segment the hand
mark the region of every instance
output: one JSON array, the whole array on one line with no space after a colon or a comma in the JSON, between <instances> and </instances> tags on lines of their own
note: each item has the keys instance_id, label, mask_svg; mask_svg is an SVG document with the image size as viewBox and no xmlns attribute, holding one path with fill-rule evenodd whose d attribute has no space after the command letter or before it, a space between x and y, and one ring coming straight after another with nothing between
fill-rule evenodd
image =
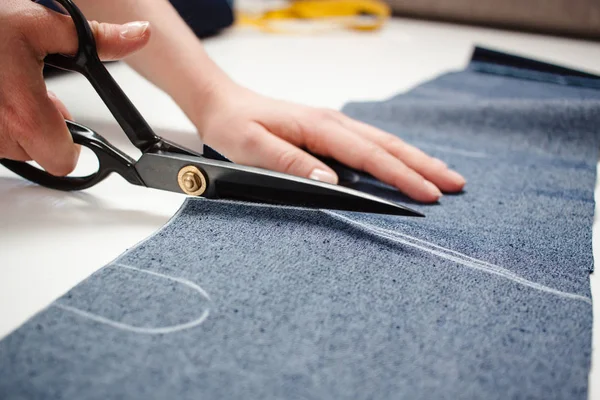
<instances>
[{"instance_id":1,"label":"hand","mask_svg":"<svg viewBox=\"0 0 600 400\"><path fill-rule=\"evenodd\" d=\"M272 99L257 94L234 84L226 84L214 89L206 103L197 124L203 141L237 163L264 168L330 183L337 183L337 177L333 171L319 160L305 152L303 148L320 155L333 158L353 168L367 172L380 180L393 186L415 200L427 203L438 201L442 192L459 192L465 184L465 179L456 172L449 169L445 163L428 155L390 134L361 122L352 119L337 111L312 108Z\"/></svg>"},{"instance_id":2,"label":"hand","mask_svg":"<svg viewBox=\"0 0 600 400\"><path fill-rule=\"evenodd\" d=\"M46 55L55 53L74 54L78 48L77 37L73 23L70 18L27 0L4 0L0 12L0 158L24 161L35 160L48 172L55 175L66 175L75 168L79 154L79 148L74 143L63 119L71 117L65 106L54 94L47 92L42 73L43 60ZM100 56L104 60L119 59L140 49L148 42L150 32L148 23L138 22L122 25L91 23Z\"/></svg>"}]
</instances>

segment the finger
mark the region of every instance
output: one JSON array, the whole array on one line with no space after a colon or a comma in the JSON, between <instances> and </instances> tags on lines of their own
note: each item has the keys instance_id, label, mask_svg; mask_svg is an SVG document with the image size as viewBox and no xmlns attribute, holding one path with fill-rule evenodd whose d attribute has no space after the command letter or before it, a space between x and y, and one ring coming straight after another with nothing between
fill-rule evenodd
<instances>
[{"instance_id":1,"label":"finger","mask_svg":"<svg viewBox=\"0 0 600 400\"><path fill-rule=\"evenodd\" d=\"M72 115L62 101L57 97L55 93L51 91L47 91L48 96L49 98L65 120L75 121ZM80 155L81 151L81 146L76 144L77 155Z\"/></svg>"},{"instance_id":2,"label":"finger","mask_svg":"<svg viewBox=\"0 0 600 400\"><path fill-rule=\"evenodd\" d=\"M395 136L362 122L354 120L341 114L340 122L348 129L377 144L396 157L401 160L410 168L414 170L433 183L444 192L458 192L462 190L466 182L463 176L447 167L443 161L429 156L419 149L406 143Z\"/></svg>"},{"instance_id":3,"label":"finger","mask_svg":"<svg viewBox=\"0 0 600 400\"><path fill-rule=\"evenodd\" d=\"M249 165L333 184L337 184L338 178L334 171L319 160L284 140L272 134L261 125L253 122L238 141L238 145L229 153L233 161L243 164Z\"/></svg>"},{"instance_id":4,"label":"finger","mask_svg":"<svg viewBox=\"0 0 600 400\"><path fill-rule=\"evenodd\" d=\"M62 101L58 98L54 92L48 91L47 93L49 98L53 103L56 108L61 114L64 119L73 121L73 118L71 114L67 108Z\"/></svg>"},{"instance_id":5,"label":"finger","mask_svg":"<svg viewBox=\"0 0 600 400\"><path fill-rule=\"evenodd\" d=\"M29 161L32 159L23 149L18 143L10 139L11 138L4 137L2 141L0 141L0 159L8 159L18 161Z\"/></svg>"},{"instance_id":6,"label":"finger","mask_svg":"<svg viewBox=\"0 0 600 400\"><path fill-rule=\"evenodd\" d=\"M28 108L26 118L22 120L21 132L16 137L23 150L44 169L51 174L58 176L64 176L72 172L76 165L79 154L79 147L74 144L72 137L66 126L63 116L49 96L40 95L36 96L33 92L27 102Z\"/></svg>"},{"instance_id":7,"label":"finger","mask_svg":"<svg viewBox=\"0 0 600 400\"><path fill-rule=\"evenodd\" d=\"M42 57L48 54L58 53L71 55L76 53L79 45L76 30L73 22L70 17L53 11L41 5L37 11L40 15L31 23L27 33L34 47ZM148 22L143 21L131 22L123 25L117 24L99 23L95 21L90 21L90 26L95 38L98 53L101 59L106 61L120 59L129 55L142 48L148 43L150 36L150 27Z\"/></svg>"},{"instance_id":8,"label":"finger","mask_svg":"<svg viewBox=\"0 0 600 400\"><path fill-rule=\"evenodd\" d=\"M441 193L437 187L377 144L349 130L341 124L332 121L322 125L323 129L322 133L318 136L320 143L313 144L320 153L324 153L353 168L365 171L380 180L397 188L410 197L421 202L435 202L441 197Z\"/></svg>"}]
</instances>

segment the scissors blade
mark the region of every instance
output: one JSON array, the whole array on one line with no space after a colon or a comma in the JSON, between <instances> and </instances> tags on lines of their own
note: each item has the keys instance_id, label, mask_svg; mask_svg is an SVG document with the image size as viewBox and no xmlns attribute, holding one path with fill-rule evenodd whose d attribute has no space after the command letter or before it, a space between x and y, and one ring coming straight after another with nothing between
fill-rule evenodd
<instances>
[{"instance_id":1,"label":"scissors blade","mask_svg":"<svg viewBox=\"0 0 600 400\"><path fill-rule=\"evenodd\" d=\"M352 211L419 217L425 217L421 213L396 203L368 194L347 188L257 168L194 156L165 152L145 153L136 164L137 172L148 187L176 192L183 192L177 177L183 168L193 166L203 173L206 183L206 190L202 193L202 197L238 200L269 204Z\"/></svg>"}]
</instances>

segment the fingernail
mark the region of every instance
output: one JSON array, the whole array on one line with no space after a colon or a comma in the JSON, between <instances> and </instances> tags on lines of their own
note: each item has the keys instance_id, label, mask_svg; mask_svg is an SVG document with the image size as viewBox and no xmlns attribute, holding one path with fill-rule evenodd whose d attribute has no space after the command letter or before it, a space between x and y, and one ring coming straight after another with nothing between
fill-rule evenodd
<instances>
[{"instance_id":1,"label":"fingernail","mask_svg":"<svg viewBox=\"0 0 600 400\"><path fill-rule=\"evenodd\" d=\"M310 179L323 182L332 184L336 184L337 182L337 177L333 174L330 172L317 168L315 168L311 173L309 177Z\"/></svg>"},{"instance_id":2,"label":"fingernail","mask_svg":"<svg viewBox=\"0 0 600 400\"><path fill-rule=\"evenodd\" d=\"M48 96L54 99L57 99L57 97L55 93L49 90L47 92Z\"/></svg>"},{"instance_id":3,"label":"fingernail","mask_svg":"<svg viewBox=\"0 0 600 400\"><path fill-rule=\"evenodd\" d=\"M426 180L424 180L424 185L429 193L439 199L442 195L441 191L431 182Z\"/></svg>"},{"instance_id":4,"label":"fingernail","mask_svg":"<svg viewBox=\"0 0 600 400\"><path fill-rule=\"evenodd\" d=\"M464 177L455 171L451 170L450 169L447 173L449 177L456 185L460 185L461 186L465 185L466 181Z\"/></svg>"},{"instance_id":5,"label":"fingernail","mask_svg":"<svg viewBox=\"0 0 600 400\"><path fill-rule=\"evenodd\" d=\"M123 38L130 40L137 39L141 37L145 33L149 26L149 22L145 21L135 21L137 22L132 22L125 24L121 27L121 31L120 33Z\"/></svg>"}]
</instances>

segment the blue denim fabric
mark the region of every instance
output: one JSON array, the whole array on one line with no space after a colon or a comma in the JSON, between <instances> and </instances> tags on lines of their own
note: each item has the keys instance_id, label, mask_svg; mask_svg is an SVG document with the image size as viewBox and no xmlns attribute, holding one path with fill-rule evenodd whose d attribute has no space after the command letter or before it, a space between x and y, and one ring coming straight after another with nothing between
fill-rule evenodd
<instances>
[{"instance_id":1,"label":"blue denim fabric","mask_svg":"<svg viewBox=\"0 0 600 400\"><path fill-rule=\"evenodd\" d=\"M394 133L442 159L466 175L469 184L464 194L445 196L437 206L413 206L428 215L425 219L298 209L190 199L166 227L70 291L0 343L0 398L163 398L420 399L586 398L591 346L592 312L588 277L592 268L591 231L594 207L593 195L600 126L600 90L530 78L513 68L507 76L480 69L473 63L466 71L447 74L386 102L349 104L344 112ZM355 187L398 200L404 199L395 191L363 174Z\"/></svg>"}]
</instances>

